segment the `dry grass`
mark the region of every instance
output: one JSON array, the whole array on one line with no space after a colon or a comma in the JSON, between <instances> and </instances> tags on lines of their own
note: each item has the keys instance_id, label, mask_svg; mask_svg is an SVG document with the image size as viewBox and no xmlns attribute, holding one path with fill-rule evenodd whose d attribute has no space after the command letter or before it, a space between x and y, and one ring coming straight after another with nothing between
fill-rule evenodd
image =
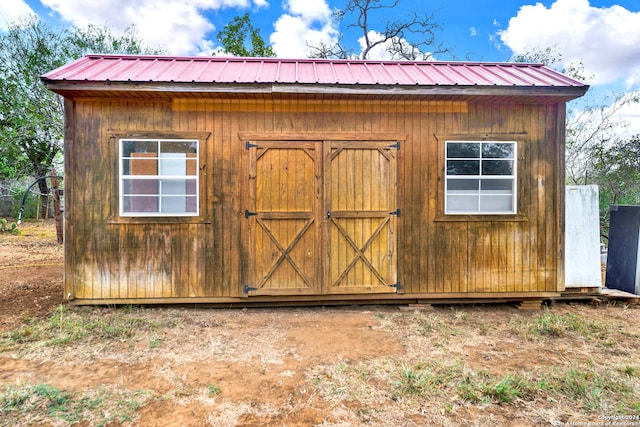
<instances>
[{"instance_id":1,"label":"dry grass","mask_svg":"<svg viewBox=\"0 0 640 427\"><path fill-rule=\"evenodd\" d=\"M570 422L597 422L602 416L640 414L640 361L637 345L640 334L640 310L623 306L560 305L535 313L521 312L507 306L447 307L427 312L406 313L386 307L343 309L204 310L200 309L123 307L118 308L58 307L48 320L26 320L22 326L0 335L0 362L15 364L2 369L16 374L0 382L0 425L43 422L66 426L83 420L94 426L114 422L129 425L151 420L175 420L175 425L194 424L224 426L255 424L342 426L363 425L400 426L423 425L558 425Z\"/></svg>"},{"instance_id":2,"label":"dry grass","mask_svg":"<svg viewBox=\"0 0 640 427\"><path fill-rule=\"evenodd\" d=\"M504 322L485 321L480 311L471 312L455 307L448 311L386 316L382 325L400 335L407 351L400 357L372 360L353 365L341 363L318 367L310 371L309 377L327 401L345 401L358 402L360 420L386 426L396 415L446 425L455 419L454 425L491 425L493 416L467 415L479 408L505 407L518 414L521 421L515 424L560 423L570 419L597 422L601 414L638 414L640 410L640 375L638 371L639 356L633 348L638 337L638 310L609 307L624 312L629 322L583 313L549 309L531 315L512 313L504 318ZM560 357L545 360L548 353L554 353Z\"/></svg>"},{"instance_id":3,"label":"dry grass","mask_svg":"<svg viewBox=\"0 0 640 427\"><path fill-rule=\"evenodd\" d=\"M17 229L16 233L0 233L0 269L4 269L9 268L14 271L19 272L14 268L34 265L40 265L44 263L55 263L61 265L63 245L58 244L56 240L56 234L54 222L51 220L46 221L26 222L19 225Z\"/></svg>"},{"instance_id":4,"label":"dry grass","mask_svg":"<svg viewBox=\"0 0 640 427\"><path fill-rule=\"evenodd\" d=\"M610 417L640 415L640 307L617 305L556 304L538 312L521 312L508 305L449 306L423 312L402 312L390 306L227 310L178 307L60 307L61 269L61 252L51 223L22 224L21 234L0 233L0 273L5 283L0 291L0 425L194 425L227 426L262 425L297 426L516 426L603 425Z\"/></svg>"}]
</instances>

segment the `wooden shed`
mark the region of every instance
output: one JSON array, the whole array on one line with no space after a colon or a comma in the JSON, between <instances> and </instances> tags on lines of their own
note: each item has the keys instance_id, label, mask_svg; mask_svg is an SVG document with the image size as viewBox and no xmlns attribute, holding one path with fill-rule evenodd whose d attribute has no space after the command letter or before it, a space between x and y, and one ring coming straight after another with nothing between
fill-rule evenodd
<instances>
[{"instance_id":1,"label":"wooden shed","mask_svg":"<svg viewBox=\"0 0 640 427\"><path fill-rule=\"evenodd\" d=\"M536 301L555 296L564 289L565 102L582 96L589 87L538 64L502 63L349 61L299 59L90 55L42 76L46 86L65 99L65 298L80 304L146 303L281 303L494 300Z\"/></svg>"}]
</instances>

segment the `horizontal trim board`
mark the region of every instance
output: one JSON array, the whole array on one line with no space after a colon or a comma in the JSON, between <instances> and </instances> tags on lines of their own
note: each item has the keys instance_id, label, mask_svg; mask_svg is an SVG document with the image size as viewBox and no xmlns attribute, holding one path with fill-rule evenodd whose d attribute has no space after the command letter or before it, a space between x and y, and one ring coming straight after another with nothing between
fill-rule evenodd
<instances>
[{"instance_id":1,"label":"horizontal trim board","mask_svg":"<svg viewBox=\"0 0 640 427\"><path fill-rule=\"evenodd\" d=\"M160 130L156 131L152 130L144 130L144 129L132 131L115 129L107 129L109 138L122 139L149 139L153 140L166 139L174 139L179 140L196 139L202 141L207 140L212 134L212 132L180 131L174 131Z\"/></svg>"},{"instance_id":2,"label":"horizontal trim board","mask_svg":"<svg viewBox=\"0 0 640 427\"><path fill-rule=\"evenodd\" d=\"M528 222L529 218L522 214L504 214L500 215L494 214L486 214L480 213L478 214L439 214L432 220L435 222L440 222L444 223L449 222L481 222L485 223L496 222Z\"/></svg>"},{"instance_id":3,"label":"horizontal trim board","mask_svg":"<svg viewBox=\"0 0 640 427\"><path fill-rule=\"evenodd\" d=\"M308 98L304 99L290 98L264 99L236 99L232 101L228 99L173 98L172 103L172 111L212 111L281 113L292 112L321 113L397 113L468 113L468 101L460 101L428 100L422 101L385 101L373 102L367 99L326 99Z\"/></svg>"},{"instance_id":4,"label":"horizontal trim board","mask_svg":"<svg viewBox=\"0 0 640 427\"><path fill-rule=\"evenodd\" d=\"M349 295L344 294L326 295L265 296L239 297L194 297L172 298L143 298L75 299L68 299L69 302L75 305L105 305L128 304L147 304L152 305L163 304L202 304L223 305L236 304L250 306L256 304L265 304L284 303L292 305L312 303L316 304L329 303L347 304L356 303L405 303L409 301L419 301L424 304L426 300L433 302L443 301L461 303L465 302L472 303L476 300L489 301L520 301L524 299L547 299L560 297L560 292L502 292L500 293L454 293L432 294L383 294Z\"/></svg>"},{"instance_id":5,"label":"horizontal trim board","mask_svg":"<svg viewBox=\"0 0 640 427\"><path fill-rule=\"evenodd\" d=\"M485 104L524 105L536 104L540 105L557 104L564 104L572 99L562 95L541 97L527 95L507 97L498 95L484 96L478 95L474 96L445 94L429 96L413 95L409 93L390 96L380 96L352 94L302 94L220 93L162 92L113 91L73 90L55 92L68 99L77 100L91 100L95 101L106 100L123 100L157 102L169 102L176 98L205 101L214 100L224 100L234 102L248 100L311 99L364 101L369 103L378 102L396 103L432 101L451 102L465 102Z\"/></svg>"},{"instance_id":6,"label":"horizontal trim board","mask_svg":"<svg viewBox=\"0 0 640 427\"><path fill-rule=\"evenodd\" d=\"M408 134L392 133L336 133L316 132L296 133L298 132L284 133L258 133L240 132L237 137L242 141L272 141L276 142L287 141L379 141L387 141L391 143L398 141L404 141L408 138Z\"/></svg>"}]
</instances>

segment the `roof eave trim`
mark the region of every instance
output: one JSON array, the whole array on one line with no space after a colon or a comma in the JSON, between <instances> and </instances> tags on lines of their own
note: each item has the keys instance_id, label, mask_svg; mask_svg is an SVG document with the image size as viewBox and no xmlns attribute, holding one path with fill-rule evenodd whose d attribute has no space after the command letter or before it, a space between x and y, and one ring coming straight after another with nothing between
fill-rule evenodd
<instances>
[{"instance_id":1,"label":"roof eave trim","mask_svg":"<svg viewBox=\"0 0 640 427\"><path fill-rule=\"evenodd\" d=\"M393 85L389 86L375 85L366 86L360 85L319 85L273 85L272 93L317 94L379 95L398 96L396 95L426 96L452 95L479 96L551 96L555 97L560 96L574 99L584 95L589 87L585 86L515 86L477 85L471 86L449 85L435 85L423 86L411 85L407 86L401 85Z\"/></svg>"},{"instance_id":2,"label":"roof eave trim","mask_svg":"<svg viewBox=\"0 0 640 427\"><path fill-rule=\"evenodd\" d=\"M45 86L50 90L56 92L87 91L137 92L198 93L272 93L271 84L237 84L231 83L227 84L211 83L180 83L172 82L160 83L138 82L98 82L76 81L52 81L43 79Z\"/></svg>"},{"instance_id":3,"label":"roof eave trim","mask_svg":"<svg viewBox=\"0 0 640 427\"><path fill-rule=\"evenodd\" d=\"M439 96L443 95L484 96L525 96L540 97L551 96L556 97L561 96L570 99L575 99L585 94L590 86L513 86L479 85L468 86L452 85L431 85L427 86L409 85L344 85L334 84L330 85L314 84L275 84L271 83L255 84L185 83L168 82L164 83L134 82L93 82L55 81L43 79L47 88L55 92L90 91L132 92L197 93L205 93L288 94L329 94L393 96Z\"/></svg>"}]
</instances>

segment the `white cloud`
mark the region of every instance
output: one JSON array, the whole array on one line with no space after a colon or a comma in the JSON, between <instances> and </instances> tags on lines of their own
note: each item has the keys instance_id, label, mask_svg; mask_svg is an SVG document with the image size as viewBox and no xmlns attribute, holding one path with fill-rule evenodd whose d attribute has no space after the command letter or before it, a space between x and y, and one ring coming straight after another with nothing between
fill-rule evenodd
<instances>
[{"instance_id":1,"label":"white cloud","mask_svg":"<svg viewBox=\"0 0 640 427\"><path fill-rule=\"evenodd\" d=\"M281 15L274 24L274 32L270 37L270 41L278 57L298 58L305 57L309 46L314 46L323 42L328 45L335 43L338 33L332 18L332 12L325 0L288 0L284 7L288 13Z\"/></svg>"},{"instance_id":2,"label":"white cloud","mask_svg":"<svg viewBox=\"0 0 640 427\"><path fill-rule=\"evenodd\" d=\"M392 46L392 40L388 40L375 46L368 52L367 58L373 60L387 60L402 59L395 57L388 51ZM383 40L384 36L380 33L372 30L368 32L368 38L371 43L374 43ZM360 58L366 47L366 41L364 36L357 39L360 46ZM404 40L400 42L409 49L412 49L411 45Z\"/></svg>"},{"instance_id":3,"label":"white cloud","mask_svg":"<svg viewBox=\"0 0 640 427\"><path fill-rule=\"evenodd\" d=\"M617 82L624 82L629 88L640 85L640 12L633 12L616 5L606 8L591 7L588 0L557 0L548 8L541 4L522 6L517 15L510 20L507 29L499 32L502 42L516 54L522 54L533 49L556 46L567 64L579 60L583 60L587 73L595 76L591 83L595 85Z\"/></svg>"},{"instance_id":4,"label":"white cloud","mask_svg":"<svg viewBox=\"0 0 640 427\"><path fill-rule=\"evenodd\" d=\"M373 60L404 60L410 57L416 58L419 60L437 60L433 56L431 52L422 52L405 39L394 38L376 45L368 52L367 58ZM372 30L368 32L368 38L371 44L384 40L384 34ZM358 39L360 50L360 56L361 58L366 47L366 41L364 36ZM399 46L402 46L402 50L405 55L397 52Z\"/></svg>"},{"instance_id":5,"label":"white cloud","mask_svg":"<svg viewBox=\"0 0 640 427\"><path fill-rule=\"evenodd\" d=\"M171 54L210 54L212 51L205 51L213 42L205 38L206 34L214 30L214 25L204 16L204 12L234 7L247 8L252 5L251 0L75 0L41 0L43 5L50 8L61 16L61 18L81 28L90 24L105 25L117 32L134 25L143 41L148 45L166 50ZM268 5L267 0L253 0L255 7L264 7Z\"/></svg>"},{"instance_id":6,"label":"white cloud","mask_svg":"<svg viewBox=\"0 0 640 427\"><path fill-rule=\"evenodd\" d=\"M331 10L325 0L287 0L286 8L292 15L301 17L304 21L309 23L316 22L323 24L331 20Z\"/></svg>"},{"instance_id":7,"label":"white cloud","mask_svg":"<svg viewBox=\"0 0 640 427\"><path fill-rule=\"evenodd\" d=\"M622 139L630 138L636 135L640 135L640 108L638 108L638 104L630 103L623 107L617 112L616 117L621 120L628 124L628 126L621 135L617 135ZM640 96L640 91L636 91L636 92L630 95Z\"/></svg>"},{"instance_id":8,"label":"white cloud","mask_svg":"<svg viewBox=\"0 0 640 427\"><path fill-rule=\"evenodd\" d=\"M387 42L379 44L375 46L369 51L368 55L368 59L375 60L386 60L393 59L391 55L387 50L390 46L392 42L388 41ZM368 31L368 37L370 42L375 43L375 42L383 39L383 35L377 32L373 31ZM366 47L366 41L364 37L359 38L358 41L362 53Z\"/></svg>"},{"instance_id":9,"label":"white cloud","mask_svg":"<svg viewBox=\"0 0 640 427\"><path fill-rule=\"evenodd\" d=\"M34 11L22 0L14 0L10 1L4 1L0 2L0 30L6 30L10 24L14 23L22 19L28 18L36 15Z\"/></svg>"},{"instance_id":10,"label":"white cloud","mask_svg":"<svg viewBox=\"0 0 640 427\"><path fill-rule=\"evenodd\" d=\"M312 44L307 39L307 35L310 30L307 24L302 18L284 14L278 18L274 25L275 32L270 35L270 41L277 55L281 57L293 58L300 57L304 57L307 47L307 43Z\"/></svg>"}]
</instances>

